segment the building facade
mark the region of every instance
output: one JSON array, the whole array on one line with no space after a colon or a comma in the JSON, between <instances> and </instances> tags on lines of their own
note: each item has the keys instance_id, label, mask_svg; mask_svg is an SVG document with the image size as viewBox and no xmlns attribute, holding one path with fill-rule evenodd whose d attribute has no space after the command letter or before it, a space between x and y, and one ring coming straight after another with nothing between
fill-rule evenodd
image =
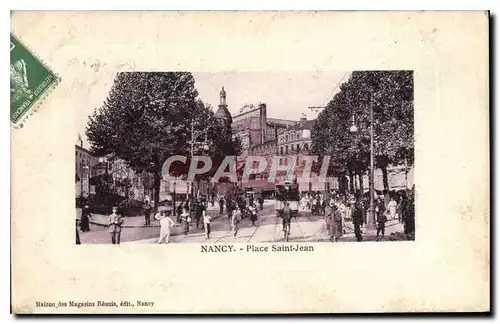
<instances>
[{"instance_id":1,"label":"building facade","mask_svg":"<svg viewBox=\"0 0 500 324\"><path fill-rule=\"evenodd\" d=\"M291 126L281 130L278 135L278 149L279 155L297 154L300 153L308 154L311 147L311 132L313 125L314 127L315 120L307 120L305 116L303 115L300 121Z\"/></svg>"},{"instance_id":2,"label":"building facade","mask_svg":"<svg viewBox=\"0 0 500 324\"><path fill-rule=\"evenodd\" d=\"M267 117L267 106L265 103L261 103L256 107L253 105L246 105L241 108L238 114L232 117L232 130L235 136L239 137L242 143L242 156L245 156L251 153L253 148L270 142L276 139L279 132L294 124L296 121L282 119L270 118Z\"/></svg>"},{"instance_id":3,"label":"building facade","mask_svg":"<svg viewBox=\"0 0 500 324\"><path fill-rule=\"evenodd\" d=\"M83 144L81 141L79 145L75 145L75 197L84 196L88 196L93 193L93 189L90 183L90 178L95 175L95 166L99 163L99 159L91 154L87 149L83 148Z\"/></svg>"}]
</instances>

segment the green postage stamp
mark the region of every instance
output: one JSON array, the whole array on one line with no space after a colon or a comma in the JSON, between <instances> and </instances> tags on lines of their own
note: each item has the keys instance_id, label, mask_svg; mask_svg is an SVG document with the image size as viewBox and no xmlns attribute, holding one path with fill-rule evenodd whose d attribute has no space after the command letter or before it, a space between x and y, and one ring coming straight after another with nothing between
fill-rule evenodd
<instances>
[{"instance_id":1,"label":"green postage stamp","mask_svg":"<svg viewBox=\"0 0 500 324\"><path fill-rule=\"evenodd\" d=\"M11 105L10 110L11 122L16 126L21 126L23 120L31 114L35 110L36 106L52 87L57 83L57 76L52 72L38 59L11 33L10 40L10 101Z\"/></svg>"}]
</instances>

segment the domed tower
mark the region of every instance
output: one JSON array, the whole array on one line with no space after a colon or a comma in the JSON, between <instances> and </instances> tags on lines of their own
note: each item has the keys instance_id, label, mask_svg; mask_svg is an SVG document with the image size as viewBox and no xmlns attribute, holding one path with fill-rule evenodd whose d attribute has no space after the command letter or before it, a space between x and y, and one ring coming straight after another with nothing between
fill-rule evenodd
<instances>
[{"instance_id":1,"label":"domed tower","mask_svg":"<svg viewBox=\"0 0 500 324\"><path fill-rule=\"evenodd\" d=\"M222 123L227 126L230 126L232 122L232 117L230 113L227 108L226 97L226 92L222 86L222 89L220 93L220 103L218 107L219 107L216 113L215 114L215 118L216 118Z\"/></svg>"}]
</instances>

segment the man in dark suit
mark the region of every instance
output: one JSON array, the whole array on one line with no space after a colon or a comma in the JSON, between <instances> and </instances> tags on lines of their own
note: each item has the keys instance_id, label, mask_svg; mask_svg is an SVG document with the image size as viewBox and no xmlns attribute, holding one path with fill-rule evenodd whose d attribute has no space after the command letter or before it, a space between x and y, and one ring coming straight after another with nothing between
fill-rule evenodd
<instances>
[{"instance_id":1,"label":"man in dark suit","mask_svg":"<svg viewBox=\"0 0 500 324\"><path fill-rule=\"evenodd\" d=\"M361 227L363 225L364 221L363 216L363 212L361 204L358 200L354 204L352 213L352 217L356 239L359 242L363 241L362 240Z\"/></svg>"}]
</instances>

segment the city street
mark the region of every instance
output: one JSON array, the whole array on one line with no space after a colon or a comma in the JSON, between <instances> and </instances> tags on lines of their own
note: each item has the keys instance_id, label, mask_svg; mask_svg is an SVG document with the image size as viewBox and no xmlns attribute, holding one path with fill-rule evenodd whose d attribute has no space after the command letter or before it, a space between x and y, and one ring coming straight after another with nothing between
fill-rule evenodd
<instances>
[{"instance_id":1,"label":"city street","mask_svg":"<svg viewBox=\"0 0 500 324\"><path fill-rule=\"evenodd\" d=\"M133 242L154 243L160 234L159 221L152 219L147 225L141 213L149 209L146 202L164 206L193 197L215 199L208 212L212 216L211 237L207 239L203 230L192 221L186 237L177 218L173 216L176 225L171 229L170 243L283 242L282 220L276 217L273 201L269 200L254 226L247 218L240 221L238 235L233 235L227 215L219 215L217 202L220 197L233 202L245 199L275 198L281 201L298 201L303 198L316 209L333 199L337 207L353 206L353 199L357 200L362 211L372 210L377 213L377 222L383 222L398 212L406 222L406 230L398 221L388 220L384 240L404 240L404 231L414 238L414 137L413 72L405 70L385 71L359 71L353 70L328 75L319 85L317 75L302 75L298 80L316 85L317 92L305 101L283 105L282 100L275 101L276 89L289 89L290 83L280 83L298 77L284 74L271 82L266 77L256 84L268 93L268 97L241 97L237 80L225 74L215 83L212 74L187 72L131 73L118 75L102 109L89 116L75 146L75 190L78 206L89 205L91 210L109 213L112 205L120 204L120 212L131 216L123 219L121 243ZM289 242L329 242L330 235L323 216L312 215L307 211L299 211L299 215L291 220ZM92 231L81 234L82 244L107 244L111 239L108 230L108 216L95 214L91 224ZM340 241L355 241L353 224L345 219L342 229L339 223L348 214L341 212L328 218ZM228 163L235 166L236 178L222 180L220 175ZM364 241L376 241L376 229L363 227ZM176 95L152 103L145 109L141 103L150 98L163 98L166 90ZM253 84L256 79L237 72L234 76ZM178 115L188 102L195 108ZM183 161L169 159L180 155L187 158ZM153 83L155 87L137 87ZM130 113L130 109L139 112L137 116ZM203 167L197 162L203 156ZM166 129L175 130L175 136Z\"/></svg>"},{"instance_id":2,"label":"city street","mask_svg":"<svg viewBox=\"0 0 500 324\"><path fill-rule=\"evenodd\" d=\"M236 238L232 235L227 214L219 216L217 211L211 226L212 230L211 237L207 240L203 230L195 228L192 224L187 238L183 236L179 223L173 228L169 243L207 243L211 244L240 243L267 243L284 242L281 219L276 217L273 201L266 201L263 211L259 211L259 218L254 227L248 218L242 220ZM308 212L299 212L298 217L292 219L289 242L329 242L327 228L322 216L313 216ZM152 226L123 227L121 237L121 243L156 243L161 229L153 224ZM110 237L106 227L91 224L91 232L80 233L82 244L110 244ZM403 226L396 221L388 221L386 225L386 231L384 240L389 240L390 233L403 232ZM339 241L343 242L355 241L352 224L348 221L345 225L346 232ZM376 241L376 230L363 228L363 241Z\"/></svg>"}]
</instances>

